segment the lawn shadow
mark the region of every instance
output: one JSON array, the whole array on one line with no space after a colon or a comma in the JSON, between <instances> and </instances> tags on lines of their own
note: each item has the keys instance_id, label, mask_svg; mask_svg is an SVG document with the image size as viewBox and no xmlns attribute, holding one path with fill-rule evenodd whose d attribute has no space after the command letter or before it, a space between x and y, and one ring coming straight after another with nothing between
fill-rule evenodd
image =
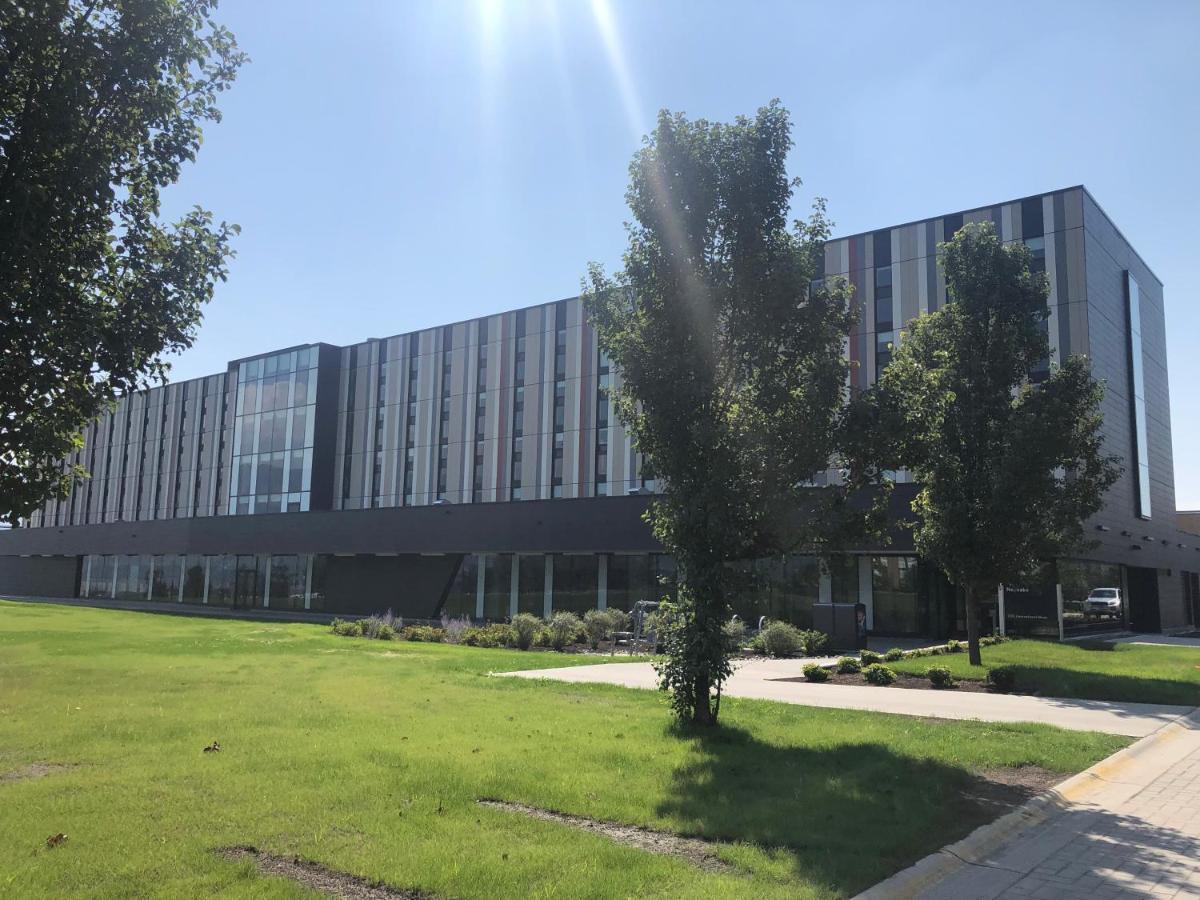
<instances>
[{"instance_id":1,"label":"lawn shadow","mask_svg":"<svg viewBox=\"0 0 1200 900\"><path fill-rule=\"evenodd\" d=\"M675 737L695 743L695 755L675 771L655 812L678 822L682 833L725 842L750 842L769 850L786 851L794 858L794 874L837 895L852 895L988 822L1024 801L1036 791L1002 785L961 768L932 760L900 755L881 743L842 744L828 748L778 746L758 740L745 729L726 725L710 731L672 725Z\"/></svg>"}]
</instances>

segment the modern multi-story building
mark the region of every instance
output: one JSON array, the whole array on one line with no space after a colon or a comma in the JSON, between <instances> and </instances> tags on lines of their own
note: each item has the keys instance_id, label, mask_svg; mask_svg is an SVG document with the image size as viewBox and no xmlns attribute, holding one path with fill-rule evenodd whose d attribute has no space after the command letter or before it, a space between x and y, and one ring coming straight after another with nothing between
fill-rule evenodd
<instances>
[{"instance_id":1,"label":"modern multi-story building","mask_svg":"<svg viewBox=\"0 0 1200 900\"><path fill-rule=\"evenodd\" d=\"M658 594L673 568L640 518L655 487L604 394L621 377L601 352L578 298L343 347L314 343L232 361L225 372L132 394L87 429L85 446L70 459L93 473L64 499L48 502L24 527L0 534L0 590L6 593L344 613L392 610L407 616L466 615L483 618L629 604ZM936 246L966 222L991 221L1004 240L1026 242L1050 283L1048 331L1055 358L1084 353L1107 386L1104 406L1106 445L1125 459L1125 472L1088 528L1096 546L1048 570L1073 602L1090 586L1124 586L1133 626L1149 631L1195 625L1200 593L1200 539L1179 530L1176 522L1162 284L1082 186L1073 188L833 240L826 247L826 274L850 279L861 314L848 346L855 387L873 383L905 321L947 302ZM763 614L809 624L817 603L864 602L876 633L947 634L962 626L955 594L901 535L885 546L864 547L826 563L806 556L748 562L762 578L734 604L746 619ZM911 498L913 486L899 485L896 504Z\"/></svg>"}]
</instances>

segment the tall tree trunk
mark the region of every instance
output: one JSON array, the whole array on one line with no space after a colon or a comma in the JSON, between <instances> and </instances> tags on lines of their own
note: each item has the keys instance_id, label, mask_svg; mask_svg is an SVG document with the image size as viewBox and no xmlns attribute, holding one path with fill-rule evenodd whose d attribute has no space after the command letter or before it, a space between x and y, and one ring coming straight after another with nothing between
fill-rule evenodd
<instances>
[{"instance_id":1,"label":"tall tree trunk","mask_svg":"<svg viewBox=\"0 0 1200 900\"><path fill-rule=\"evenodd\" d=\"M697 725L712 726L716 724L716 718L713 712L710 696L711 692L711 682L707 674L697 674L695 681L695 688L693 718L693 723Z\"/></svg>"},{"instance_id":2,"label":"tall tree trunk","mask_svg":"<svg viewBox=\"0 0 1200 900\"><path fill-rule=\"evenodd\" d=\"M972 666L982 666L981 658L979 626L978 603L976 589L972 584L968 583L964 586L965 604L965 611L967 630L969 661Z\"/></svg>"}]
</instances>

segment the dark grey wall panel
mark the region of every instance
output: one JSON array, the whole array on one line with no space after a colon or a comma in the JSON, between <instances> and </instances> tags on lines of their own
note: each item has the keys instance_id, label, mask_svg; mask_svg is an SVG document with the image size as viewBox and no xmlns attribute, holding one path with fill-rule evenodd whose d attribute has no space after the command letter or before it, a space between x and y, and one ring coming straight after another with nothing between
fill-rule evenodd
<instances>
[{"instance_id":1,"label":"dark grey wall panel","mask_svg":"<svg viewBox=\"0 0 1200 900\"><path fill-rule=\"evenodd\" d=\"M74 556L44 557L27 557L0 555L0 595L59 597L75 597L78 591L79 559Z\"/></svg>"}]
</instances>

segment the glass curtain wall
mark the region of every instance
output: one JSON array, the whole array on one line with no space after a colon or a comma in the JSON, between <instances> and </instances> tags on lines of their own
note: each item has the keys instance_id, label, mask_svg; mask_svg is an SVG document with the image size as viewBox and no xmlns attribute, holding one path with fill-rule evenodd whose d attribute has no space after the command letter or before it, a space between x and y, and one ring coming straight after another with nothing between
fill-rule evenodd
<instances>
[{"instance_id":1,"label":"glass curtain wall","mask_svg":"<svg viewBox=\"0 0 1200 900\"><path fill-rule=\"evenodd\" d=\"M200 555L189 555L185 557L183 577L183 601L186 603L201 604L204 600L205 568L205 557Z\"/></svg>"},{"instance_id":2,"label":"glass curtain wall","mask_svg":"<svg viewBox=\"0 0 1200 900\"><path fill-rule=\"evenodd\" d=\"M882 634L899 635L919 634L923 632L918 595L918 563L916 557L900 556L872 556L873 632Z\"/></svg>"},{"instance_id":3,"label":"glass curtain wall","mask_svg":"<svg viewBox=\"0 0 1200 900\"><path fill-rule=\"evenodd\" d=\"M235 514L304 511L309 509L316 392L318 348L314 346L243 362L239 365L229 510Z\"/></svg>"},{"instance_id":4,"label":"glass curtain wall","mask_svg":"<svg viewBox=\"0 0 1200 900\"><path fill-rule=\"evenodd\" d=\"M732 604L734 612L754 628L761 617L788 622L802 628L810 628L812 624L812 607L819 599L820 569L818 558L809 556L789 556L782 559L764 559L742 564L741 569L748 579Z\"/></svg>"},{"instance_id":5,"label":"glass curtain wall","mask_svg":"<svg viewBox=\"0 0 1200 900\"><path fill-rule=\"evenodd\" d=\"M158 602L177 602L179 598L180 572L180 563L181 557L177 555L160 556L154 556L153 567L153 574L151 590L151 599Z\"/></svg>"},{"instance_id":6,"label":"glass curtain wall","mask_svg":"<svg viewBox=\"0 0 1200 900\"><path fill-rule=\"evenodd\" d=\"M293 610L305 610L305 588L307 576L307 555L289 555L275 555L271 557L269 603L270 609Z\"/></svg>"},{"instance_id":7,"label":"glass curtain wall","mask_svg":"<svg viewBox=\"0 0 1200 900\"><path fill-rule=\"evenodd\" d=\"M553 568L553 609L573 612L581 615L586 611L597 607L598 567L598 557L594 555L555 554L551 557Z\"/></svg>"},{"instance_id":8,"label":"glass curtain wall","mask_svg":"<svg viewBox=\"0 0 1200 900\"><path fill-rule=\"evenodd\" d=\"M485 559L485 577L484 618L493 621L508 619L510 612L511 575L513 556L508 554L486 554Z\"/></svg>"},{"instance_id":9,"label":"glass curtain wall","mask_svg":"<svg viewBox=\"0 0 1200 900\"><path fill-rule=\"evenodd\" d=\"M545 610L545 586L546 556L540 554L536 555L523 555L519 556L518 585L518 612L526 612L541 617Z\"/></svg>"},{"instance_id":10,"label":"glass curtain wall","mask_svg":"<svg viewBox=\"0 0 1200 900\"><path fill-rule=\"evenodd\" d=\"M479 554L464 554L443 606L443 613L452 618L468 617L474 618L476 611L477 582L480 560Z\"/></svg>"}]
</instances>

